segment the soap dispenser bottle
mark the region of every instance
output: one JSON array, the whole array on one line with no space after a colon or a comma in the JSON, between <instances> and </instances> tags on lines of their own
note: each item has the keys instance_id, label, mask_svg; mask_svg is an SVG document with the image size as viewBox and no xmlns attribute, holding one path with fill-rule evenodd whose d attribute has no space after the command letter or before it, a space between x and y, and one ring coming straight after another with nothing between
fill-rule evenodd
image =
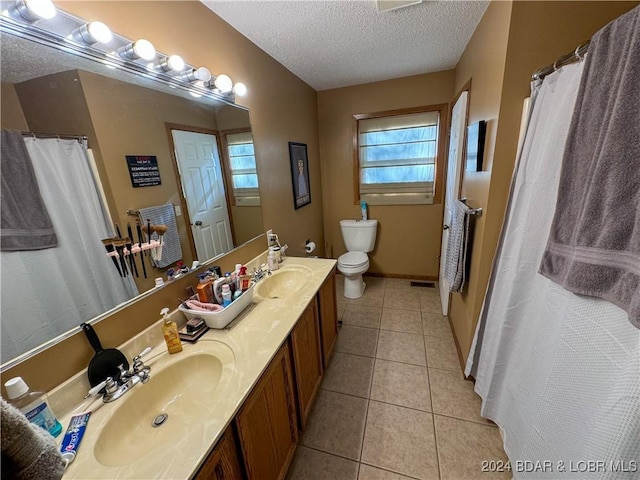
<instances>
[{"instance_id":1,"label":"soap dispenser bottle","mask_svg":"<svg viewBox=\"0 0 640 480\"><path fill-rule=\"evenodd\" d=\"M162 327L163 333L164 338L166 343L169 354L178 353L182 351L182 346L177 327L176 323L171 320L169 316L169 309L165 307L160 312L163 317L164 322Z\"/></svg>"}]
</instances>

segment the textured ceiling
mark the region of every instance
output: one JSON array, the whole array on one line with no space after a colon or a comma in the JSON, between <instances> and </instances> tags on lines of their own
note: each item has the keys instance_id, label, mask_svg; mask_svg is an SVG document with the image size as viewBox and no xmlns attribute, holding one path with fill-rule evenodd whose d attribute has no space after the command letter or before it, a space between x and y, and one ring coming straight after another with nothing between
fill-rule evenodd
<instances>
[{"instance_id":1,"label":"textured ceiling","mask_svg":"<svg viewBox=\"0 0 640 480\"><path fill-rule=\"evenodd\" d=\"M232 1L200 0L209 8L317 91L449 69L455 66L488 5L488 1L429 1L396 10L378 13L374 0L300 0L292 1L236 0Z\"/></svg>"}]
</instances>

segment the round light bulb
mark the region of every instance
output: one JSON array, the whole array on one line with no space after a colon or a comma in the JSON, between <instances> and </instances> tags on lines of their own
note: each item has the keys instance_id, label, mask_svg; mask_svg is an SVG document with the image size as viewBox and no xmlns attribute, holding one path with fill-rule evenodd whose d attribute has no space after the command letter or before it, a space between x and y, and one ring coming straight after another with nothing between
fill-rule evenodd
<instances>
[{"instance_id":1,"label":"round light bulb","mask_svg":"<svg viewBox=\"0 0 640 480\"><path fill-rule=\"evenodd\" d=\"M245 84L238 82L233 87L233 91L235 95L240 96L245 96L247 92L247 88Z\"/></svg>"},{"instance_id":2,"label":"round light bulb","mask_svg":"<svg viewBox=\"0 0 640 480\"><path fill-rule=\"evenodd\" d=\"M214 85L218 89L223 93L227 93L232 91L233 85L232 81L229 76L225 75L226 74L222 74L217 76Z\"/></svg>"},{"instance_id":3,"label":"round light bulb","mask_svg":"<svg viewBox=\"0 0 640 480\"><path fill-rule=\"evenodd\" d=\"M183 59L178 55L172 55L167 58L166 63L168 67L171 71L179 72L183 70L185 66L185 63Z\"/></svg>"},{"instance_id":4,"label":"round light bulb","mask_svg":"<svg viewBox=\"0 0 640 480\"><path fill-rule=\"evenodd\" d=\"M193 71L193 76L195 79L204 83L210 81L211 77L211 73L208 69L204 67L201 67Z\"/></svg>"},{"instance_id":5,"label":"round light bulb","mask_svg":"<svg viewBox=\"0 0 640 480\"><path fill-rule=\"evenodd\" d=\"M56 16L56 10L51 0L24 0L24 4L30 14L31 14L39 19L50 19Z\"/></svg>"},{"instance_id":6,"label":"round light bulb","mask_svg":"<svg viewBox=\"0 0 640 480\"><path fill-rule=\"evenodd\" d=\"M156 55L156 50L152 43L145 39L138 39L133 44L133 51L136 56L141 59L149 61L154 59Z\"/></svg>"},{"instance_id":7,"label":"round light bulb","mask_svg":"<svg viewBox=\"0 0 640 480\"><path fill-rule=\"evenodd\" d=\"M93 21L88 24L87 29L89 34L96 42L103 43L108 43L112 40L113 36L111 31L107 25L99 21Z\"/></svg>"}]
</instances>

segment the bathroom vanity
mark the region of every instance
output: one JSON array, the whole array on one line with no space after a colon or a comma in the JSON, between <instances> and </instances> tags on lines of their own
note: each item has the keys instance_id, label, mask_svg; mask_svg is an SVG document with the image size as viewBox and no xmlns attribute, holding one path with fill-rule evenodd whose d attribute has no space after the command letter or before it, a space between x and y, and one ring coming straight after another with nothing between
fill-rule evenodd
<instances>
[{"instance_id":1,"label":"bathroom vanity","mask_svg":"<svg viewBox=\"0 0 640 480\"><path fill-rule=\"evenodd\" d=\"M336 260L291 258L285 260L280 269L259 283L254 294L254 303L226 330L210 330L196 344L184 344L183 352L169 356L162 340L160 323L155 324L121 347L128 354L150 343L156 346L145 362L151 368L151 380L146 384L140 384L120 399L104 405L92 415L76 459L69 467L63 478L110 478L281 479L285 477L298 441L319 390L324 371L334 349L338 331L335 289ZM69 405L68 410L78 407L78 382L84 381L82 373L50 393L53 398L69 398L74 390L75 405ZM169 414L165 424L153 429L151 422L160 412ZM60 419L66 429L71 410ZM174 313L176 321L184 320L181 313Z\"/></svg>"}]
</instances>

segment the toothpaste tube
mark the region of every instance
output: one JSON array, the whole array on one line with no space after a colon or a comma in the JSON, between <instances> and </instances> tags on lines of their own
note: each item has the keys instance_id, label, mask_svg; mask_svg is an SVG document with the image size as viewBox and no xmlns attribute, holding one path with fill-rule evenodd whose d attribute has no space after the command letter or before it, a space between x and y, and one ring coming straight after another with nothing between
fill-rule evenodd
<instances>
[{"instance_id":1,"label":"toothpaste tube","mask_svg":"<svg viewBox=\"0 0 640 480\"><path fill-rule=\"evenodd\" d=\"M66 461L66 465L72 463L76 456L78 448L85 432L86 428L91 412L85 412L71 417L70 423L61 444L61 451L63 459Z\"/></svg>"}]
</instances>

